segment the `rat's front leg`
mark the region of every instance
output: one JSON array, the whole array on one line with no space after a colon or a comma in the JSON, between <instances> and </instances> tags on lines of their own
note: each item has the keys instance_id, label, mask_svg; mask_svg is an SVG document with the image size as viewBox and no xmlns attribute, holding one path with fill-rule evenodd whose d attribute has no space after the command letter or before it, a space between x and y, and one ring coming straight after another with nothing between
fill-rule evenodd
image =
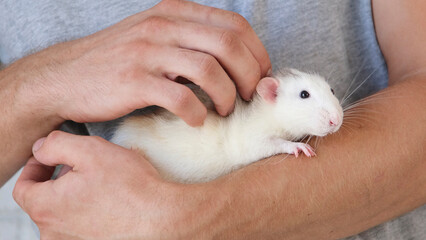
<instances>
[{"instance_id":1,"label":"rat's front leg","mask_svg":"<svg viewBox=\"0 0 426 240\"><path fill-rule=\"evenodd\" d=\"M299 156L299 152L302 151L306 156L311 157L316 155L314 151L310 145L304 143L298 142L293 142L289 141L279 138L272 138L268 139L264 139L260 141L266 144L257 144L246 148L245 151L240 151L236 152L236 157L230 159L239 159L239 162L233 164L238 166L243 165L243 166L271 156L284 153L293 154L297 157ZM242 157L241 154L242 152L246 153Z\"/></svg>"},{"instance_id":2,"label":"rat's front leg","mask_svg":"<svg viewBox=\"0 0 426 240\"><path fill-rule=\"evenodd\" d=\"M305 143L288 141L280 138L274 138L272 139L271 140L271 147L275 148L276 149L276 153L274 154L284 153L293 154L297 157L299 156L299 152L302 151L306 156L311 157L316 155L314 151L311 146Z\"/></svg>"}]
</instances>

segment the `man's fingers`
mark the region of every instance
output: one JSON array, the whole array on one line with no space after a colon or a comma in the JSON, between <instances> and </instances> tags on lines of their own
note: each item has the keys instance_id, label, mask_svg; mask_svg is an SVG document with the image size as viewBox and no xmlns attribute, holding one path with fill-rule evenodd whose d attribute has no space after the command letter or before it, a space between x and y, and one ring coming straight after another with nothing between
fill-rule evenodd
<instances>
[{"instance_id":1,"label":"man's fingers","mask_svg":"<svg viewBox=\"0 0 426 240\"><path fill-rule=\"evenodd\" d=\"M39 217L43 218L50 214L57 202L53 196L57 195L58 188L54 188L55 181L50 179L54 171L56 165L62 164L71 165L74 171L78 171L90 165L97 165L92 161L99 153L105 153L107 148L100 150L99 145L100 139L92 137L78 136L59 131L54 131L45 138L39 139L33 146L33 156L26 164L15 186L13 195L17 203L35 220ZM115 146L110 142L111 146Z\"/></svg>"},{"instance_id":2,"label":"man's fingers","mask_svg":"<svg viewBox=\"0 0 426 240\"><path fill-rule=\"evenodd\" d=\"M98 170L100 164L104 167L109 164L111 164L116 168L117 159L121 160L138 158L138 162L147 162L141 160L142 158L140 154L112 143L102 138L95 136L81 136L59 131L54 131L49 134L38 149L34 149L33 152L38 167L45 165L51 166L64 165L62 173L63 175L68 171L79 172L92 172ZM175 84L180 85L169 80L164 80Z\"/></svg>"},{"instance_id":3,"label":"man's fingers","mask_svg":"<svg viewBox=\"0 0 426 240\"><path fill-rule=\"evenodd\" d=\"M217 111L220 115L225 116L229 114L233 109L236 96L236 91L235 86L224 70L214 57L206 53L180 48L171 48L166 50L169 54L166 59L161 58L158 63L165 67L163 71L169 73L173 73L183 77L191 81L199 86L207 93L214 103Z\"/></svg>"},{"instance_id":4,"label":"man's fingers","mask_svg":"<svg viewBox=\"0 0 426 240\"><path fill-rule=\"evenodd\" d=\"M227 84L223 81L229 80L227 73L234 80L240 94L246 100L250 99L261 76L260 65L247 47L237 34L230 30L192 22L188 22L170 19L162 17L151 17L140 25L140 31L146 34L151 34L156 41L154 44L173 46L206 54L204 58L198 58L199 62L193 62L191 67L186 67L185 77L199 84L201 81L208 80L209 74L214 73L209 77L217 79L214 82L218 84ZM169 48L160 49L156 48L156 52L155 56L166 56L169 58L159 57L158 61L160 65L175 67L189 55L187 51L183 51L173 54L177 57L169 59L170 52ZM171 69L174 71L166 73L170 75L176 74L181 69ZM164 64L164 60L168 60L168 64ZM219 67L224 69L219 72ZM143 54L147 54L145 49ZM211 71L216 72L206 72L206 70ZM220 102L215 101L216 105ZM206 79L199 79L204 77Z\"/></svg>"},{"instance_id":5,"label":"man's fingers","mask_svg":"<svg viewBox=\"0 0 426 240\"><path fill-rule=\"evenodd\" d=\"M23 169L22 174L21 172L20 179L21 179L25 181L42 182L50 180L52 176L55 169L55 167L45 165L36 160L34 157L31 157Z\"/></svg>"},{"instance_id":6,"label":"man's fingers","mask_svg":"<svg viewBox=\"0 0 426 240\"><path fill-rule=\"evenodd\" d=\"M31 193L36 193L37 195L41 194L42 189L40 184L50 180L55 168L54 167L46 166L39 162L32 156L24 167L22 172L17 182L13 191L13 196L15 200L23 209L27 210L28 206L28 201L26 196Z\"/></svg>"},{"instance_id":7,"label":"man's fingers","mask_svg":"<svg viewBox=\"0 0 426 240\"><path fill-rule=\"evenodd\" d=\"M144 169L143 173L148 173L154 175L158 175L154 167L139 154L137 152L126 149L98 137L90 136L80 136L58 131L54 131L44 139L35 144L33 151L34 157L29 160L17 182L13 194L15 199L18 203L31 217L38 216L42 218L51 213L53 208L57 212L58 201L69 188L79 186L78 181L86 181L85 178L92 177L92 181L97 173L101 172L101 176L110 171L109 174L118 172L110 170L122 167L123 171L130 172L133 168L126 168L126 165L121 166L120 161L127 162L133 161L142 166L138 169ZM56 180L50 180L54 170L54 166L60 164L69 165L72 169L73 173L69 173L62 177Z\"/></svg>"},{"instance_id":8,"label":"man's fingers","mask_svg":"<svg viewBox=\"0 0 426 240\"><path fill-rule=\"evenodd\" d=\"M179 22L178 27L177 35L173 36L176 40L181 48L191 49L210 54L212 56L220 63L232 79L234 80L240 94L246 100L250 99L261 76L261 71L259 63L238 35L232 31L220 28L212 27L207 27L197 23L191 23Z\"/></svg>"},{"instance_id":9,"label":"man's fingers","mask_svg":"<svg viewBox=\"0 0 426 240\"><path fill-rule=\"evenodd\" d=\"M199 4L190 1L172 0L163 1L154 8L155 9L166 16L178 18L186 21L197 22L231 30L237 34L245 44L253 55L259 64L261 69L261 76L264 77L271 68L271 64L269 56L265 48L255 32L245 18L234 12L228 11Z\"/></svg>"},{"instance_id":10,"label":"man's fingers","mask_svg":"<svg viewBox=\"0 0 426 240\"><path fill-rule=\"evenodd\" d=\"M99 137L89 136L79 136L59 131L53 131L45 138L38 140L33 147L33 154L37 161L45 165L52 166L56 166L62 164L70 166L75 171L81 170L91 164L92 160L95 159L98 153L104 151L104 150L100 148L101 142L107 142Z\"/></svg>"},{"instance_id":11,"label":"man's fingers","mask_svg":"<svg viewBox=\"0 0 426 240\"><path fill-rule=\"evenodd\" d=\"M202 125L207 115L207 109L189 88L181 84L172 81L164 77L165 78L154 78L146 82L140 82L140 84L134 88L134 95L142 97L141 100L145 106L156 105L164 108L168 110L183 119L189 126L198 126ZM140 96L140 92L141 88L146 94Z\"/></svg>"}]
</instances>

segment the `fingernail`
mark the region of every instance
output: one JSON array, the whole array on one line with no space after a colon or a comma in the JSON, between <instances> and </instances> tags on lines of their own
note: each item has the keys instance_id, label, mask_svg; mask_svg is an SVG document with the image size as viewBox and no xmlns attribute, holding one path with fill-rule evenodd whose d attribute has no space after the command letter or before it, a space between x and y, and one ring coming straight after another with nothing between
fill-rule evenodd
<instances>
[{"instance_id":1,"label":"fingernail","mask_svg":"<svg viewBox=\"0 0 426 240\"><path fill-rule=\"evenodd\" d=\"M272 75L272 68L271 68L267 71L266 76L269 77Z\"/></svg>"},{"instance_id":2,"label":"fingernail","mask_svg":"<svg viewBox=\"0 0 426 240\"><path fill-rule=\"evenodd\" d=\"M32 148L33 153L37 152L40 149L44 142L46 138L44 137L45 138L41 138L37 140L34 144Z\"/></svg>"}]
</instances>

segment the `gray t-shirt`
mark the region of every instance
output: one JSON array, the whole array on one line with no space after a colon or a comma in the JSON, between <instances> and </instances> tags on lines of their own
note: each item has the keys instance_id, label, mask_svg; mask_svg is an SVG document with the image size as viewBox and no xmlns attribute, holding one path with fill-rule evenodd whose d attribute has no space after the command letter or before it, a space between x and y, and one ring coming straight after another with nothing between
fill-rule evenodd
<instances>
[{"instance_id":1,"label":"gray t-shirt","mask_svg":"<svg viewBox=\"0 0 426 240\"><path fill-rule=\"evenodd\" d=\"M213 1L198 0L199 3L237 12L244 16L250 23L264 44L271 58L274 70L286 67L293 67L305 71L316 72L326 77L336 93L337 97L342 97L348 89L353 90L365 79L365 83L351 96L349 103L387 87L387 69L377 42L372 21L371 4L369 0L332 0L326 1L304 0L217 0ZM57 43L86 36L112 25L126 17L154 6L159 1L149 0L112 0L104 1L82 0L69 1L63 0L0 0L0 62L6 65L28 54ZM426 206L353 237L350 239L426 239ZM103 136L108 139L117 121L105 123L85 125L90 134ZM74 125L65 125L69 130L76 129ZM78 132L85 132L80 126ZM350 86L353 79L354 83Z\"/></svg>"}]
</instances>

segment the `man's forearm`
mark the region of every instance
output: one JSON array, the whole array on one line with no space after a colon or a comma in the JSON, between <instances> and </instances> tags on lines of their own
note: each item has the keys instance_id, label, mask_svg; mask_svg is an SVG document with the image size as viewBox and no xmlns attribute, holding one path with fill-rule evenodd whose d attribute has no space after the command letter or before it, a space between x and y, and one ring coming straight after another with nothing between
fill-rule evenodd
<instances>
[{"instance_id":1,"label":"man's forearm","mask_svg":"<svg viewBox=\"0 0 426 240\"><path fill-rule=\"evenodd\" d=\"M4 184L19 168L23 166L31 154L31 145L39 138L45 136L54 129L61 123L60 119L50 114L46 104L37 98L32 97L36 94L31 94L31 89L25 85L26 79L23 78L30 76L24 72L25 68L19 61L9 67L0 71L0 143L0 187ZM41 96L44 93L36 93Z\"/></svg>"},{"instance_id":2,"label":"man's forearm","mask_svg":"<svg viewBox=\"0 0 426 240\"><path fill-rule=\"evenodd\" d=\"M211 184L213 188L219 189L220 200L223 204L211 209L215 215L221 216L221 220L210 225L211 230L220 230L219 235L234 239L265 239L269 238L286 239L333 239L355 234L422 205L426 202L426 149L426 112L424 108L426 101L426 77L415 77L385 90L369 103L358 108L356 121L349 120L338 133L324 139L319 145L316 158L300 158L277 156L257 163L234 173Z\"/></svg>"}]
</instances>

